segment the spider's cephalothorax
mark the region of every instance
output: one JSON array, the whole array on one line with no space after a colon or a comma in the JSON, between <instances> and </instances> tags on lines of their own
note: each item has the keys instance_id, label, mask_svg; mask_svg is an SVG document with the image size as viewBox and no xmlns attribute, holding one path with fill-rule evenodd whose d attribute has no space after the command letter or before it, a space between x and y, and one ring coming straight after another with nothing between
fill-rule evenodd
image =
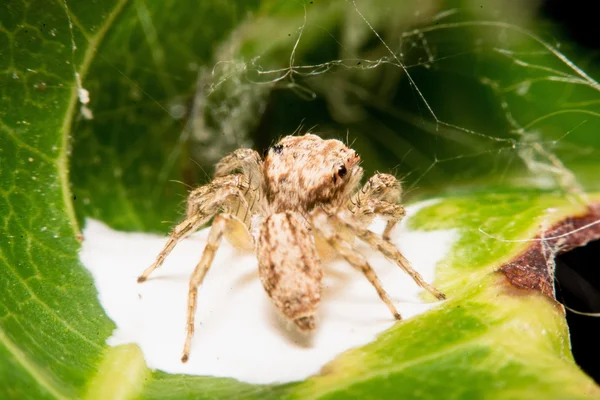
<instances>
[{"instance_id":1,"label":"spider's cephalothorax","mask_svg":"<svg viewBox=\"0 0 600 400\"><path fill-rule=\"evenodd\" d=\"M270 148L265 157L263 168L266 186L266 193L272 212L279 212L287 210L306 212L310 210L317 204L339 205L347 200L362 177L362 169L359 165L360 158L356 152L337 140L324 140L315 135L310 134L303 136L289 136L284 138L277 144Z\"/></svg>"},{"instance_id":2,"label":"spider's cephalothorax","mask_svg":"<svg viewBox=\"0 0 600 400\"><path fill-rule=\"evenodd\" d=\"M354 241L358 238L386 256L406 272L421 286L440 299L444 298L443 294L423 280L395 246L388 241L391 230L406 213L400 204L401 184L390 174L375 174L362 187L358 187L363 173L357 153L337 140L326 140L312 134L302 136L286 136L267 151L264 160L253 150L239 149L224 158L217 164L213 181L191 192L189 196L186 218L174 228L165 246L154 263L139 276L138 282L144 282L153 270L159 267L178 241L186 237L214 217L204 252L190 279L188 302L187 333L182 359L187 362L193 334L197 292L212 262L224 234L235 247L256 251L261 281L267 293L277 308L302 331L312 331L316 325L316 314L320 300L323 272L316 240L325 241L326 247L365 275L396 319L401 318L369 263L355 248ZM375 215L387 219L387 226L381 236L366 228Z\"/></svg>"}]
</instances>

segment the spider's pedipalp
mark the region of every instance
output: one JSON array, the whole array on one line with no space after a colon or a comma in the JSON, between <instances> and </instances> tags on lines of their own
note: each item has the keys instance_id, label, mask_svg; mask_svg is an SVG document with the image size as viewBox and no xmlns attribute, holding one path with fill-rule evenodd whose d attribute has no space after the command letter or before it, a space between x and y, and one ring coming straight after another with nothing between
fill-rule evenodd
<instances>
[{"instance_id":1,"label":"spider's pedipalp","mask_svg":"<svg viewBox=\"0 0 600 400\"><path fill-rule=\"evenodd\" d=\"M400 182L393 175L387 174L377 173L370 178L360 190L356 192L350 200L350 208L362 225L367 226L376 214L387 220L387 224L382 236L385 240L389 240L391 232L395 226L405 215L405 210L400 204L402 193L402 187Z\"/></svg>"},{"instance_id":2,"label":"spider's pedipalp","mask_svg":"<svg viewBox=\"0 0 600 400\"><path fill-rule=\"evenodd\" d=\"M400 182L392 174L377 173L369 178L361 190L357 195L365 200L370 199L376 199L398 204L401 200L402 194L402 187Z\"/></svg>"},{"instance_id":3,"label":"spider's pedipalp","mask_svg":"<svg viewBox=\"0 0 600 400\"><path fill-rule=\"evenodd\" d=\"M387 306L395 319L400 320L401 316L387 294L375 272L368 262L347 240L337 233L335 228L331 224L329 217L326 212L320 209L315 209L311 214L311 221L312 225L323 237L331 247L353 267L364 274L364 275L376 290L380 298Z\"/></svg>"},{"instance_id":4,"label":"spider's pedipalp","mask_svg":"<svg viewBox=\"0 0 600 400\"><path fill-rule=\"evenodd\" d=\"M244 242L252 242L250 235L242 221L230 214L223 213L216 216L211 227L206 245L201 258L193 272L189 284L187 322L187 330L183 353L181 358L182 362L188 361L191 346L191 342L194 332L194 327L195 313L197 305L197 295L198 289L211 266L224 234L229 237L232 233L238 235L244 230L247 237Z\"/></svg>"},{"instance_id":5,"label":"spider's pedipalp","mask_svg":"<svg viewBox=\"0 0 600 400\"><path fill-rule=\"evenodd\" d=\"M361 227L367 227L372 221L375 216L379 216L387 221L386 226L382 234L383 239L389 241L391 232L395 226L406 214L404 207L398 204L391 203L381 200L371 199L354 207L351 211L355 219L360 222Z\"/></svg>"}]
</instances>

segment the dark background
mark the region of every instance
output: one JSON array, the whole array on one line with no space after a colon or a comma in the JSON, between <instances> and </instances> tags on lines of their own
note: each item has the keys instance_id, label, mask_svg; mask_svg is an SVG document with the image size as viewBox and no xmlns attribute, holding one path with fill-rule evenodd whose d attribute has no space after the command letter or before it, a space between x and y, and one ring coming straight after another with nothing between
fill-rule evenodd
<instances>
[{"instance_id":1,"label":"dark background","mask_svg":"<svg viewBox=\"0 0 600 400\"><path fill-rule=\"evenodd\" d=\"M573 310L589 313L600 313L600 241L594 241L585 246L559 256L556 261L556 291L557 299ZM566 34L567 38L587 49L594 60L598 60L600 53L600 26L597 20L597 8L600 4L592 1L578 0L573 1L555 0L548 0L543 3L541 11L544 16L558 24L559 28ZM591 316L581 315L567 310L567 321L570 330L572 350L576 361L598 384L600 381L600 316Z\"/></svg>"},{"instance_id":2,"label":"dark background","mask_svg":"<svg viewBox=\"0 0 600 400\"><path fill-rule=\"evenodd\" d=\"M543 2L541 11L543 15L557 23L568 36L571 40L583 46L596 51L600 49L600 30L597 18L598 3L593 1L579 0L573 0L569 1L561 0L547 0Z\"/></svg>"}]
</instances>

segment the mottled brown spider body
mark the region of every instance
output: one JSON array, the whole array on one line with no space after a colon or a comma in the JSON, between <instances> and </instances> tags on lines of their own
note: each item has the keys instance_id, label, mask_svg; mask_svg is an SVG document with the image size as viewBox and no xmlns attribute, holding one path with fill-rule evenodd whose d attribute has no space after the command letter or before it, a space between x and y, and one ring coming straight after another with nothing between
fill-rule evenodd
<instances>
[{"instance_id":1,"label":"mottled brown spider body","mask_svg":"<svg viewBox=\"0 0 600 400\"><path fill-rule=\"evenodd\" d=\"M284 138L276 145L271 147L266 154L263 167L266 186L266 193L272 212L280 212L288 210L306 213L313 209L316 204L325 204L331 206L337 206L348 200L351 193L362 177L362 169L359 165L360 158L354 150L350 149L338 140L324 140L314 134L303 136L289 136Z\"/></svg>"},{"instance_id":2,"label":"mottled brown spider body","mask_svg":"<svg viewBox=\"0 0 600 400\"><path fill-rule=\"evenodd\" d=\"M405 214L404 208L400 205L401 187L395 177L387 174L376 174L360 187L363 170L359 165L360 159L356 152L337 140L324 140L312 133L302 136L286 136L266 152L264 160L253 150L240 149L223 158L216 166L214 181L189 193L186 218L174 228L165 246L154 263L141 274L137 282L144 282L152 271L160 266L177 242L190 234L214 217L205 249L191 277L189 286L187 332L182 361L187 361L194 329L197 291L213 261L215 254L224 234L235 247L256 251L261 282L276 307L302 331L310 331L316 328L315 316L320 302L323 273L321 258L327 253L340 256L365 275L396 319L401 318L370 265L354 246L356 236L394 262L410 275L420 285L441 300L445 296L423 280L394 245L388 241L390 231ZM366 229L376 214L388 221L382 236Z\"/></svg>"}]
</instances>

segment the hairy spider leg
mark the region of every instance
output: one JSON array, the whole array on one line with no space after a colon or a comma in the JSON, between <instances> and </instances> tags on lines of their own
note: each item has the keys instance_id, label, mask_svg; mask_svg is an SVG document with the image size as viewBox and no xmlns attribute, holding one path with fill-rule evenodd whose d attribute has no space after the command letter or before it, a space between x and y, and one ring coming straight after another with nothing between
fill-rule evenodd
<instances>
[{"instance_id":1,"label":"hairy spider leg","mask_svg":"<svg viewBox=\"0 0 600 400\"><path fill-rule=\"evenodd\" d=\"M247 206L246 200L243 194L241 182L243 181L243 175L231 175L224 177L215 179L214 181L191 192L188 198L187 217L173 229L167 242L153 264L146 269L137 279L138 282L144 282L153 271L161 266L166 258L177 244L180 241L198 229L223 208L226 208L227 203L240 202Z\"/></svg>"},{"instance_id":2,"label":"hairy spider leg","mask_svg":"<svg viewBox=\"0 0 600 400\"><path fill-rule=\"evenodd\" d=\"M264 212L266 208L265 200L263 196L264 188L264 181L262 172L263 168L263 162L258 152L245 148L241 148L225 156L216 164L214 177L217 178L237 172L241 172L246 177L248 184L244 194L245 197L250 204L250 207L241 208L241 203L234 214L249 226L250 219L254 211L260 211Z\"/></svg>"},{"instance_id":3,"label":"hairy spider leg","mask_svg":"<svg viewBox=\"0 0 600 400\"><path fill-rule=\"evenodd\" d=\"M233 234L238 235L242 232L245 232L247 236L245 239L248 248L253 241L243 222L235 216L223 212L215 217L209 232L208 240L200 260L194 270L189 283L186 335L181 361L186 362L189 357L191 346L191 342L194 332L195 313L197 305L197 298L198 288L202 283L206 275L212 264L213 260L222 240L223 235Z\"/></svg>"},{"instance_id":4,"label":"hairy spider leg","mask_svg":"<svg viewBox=\"0 0 600 400\"><path fill-rule=\"evenodd\" d=\"M337 253L341 256L353 267L364 274L364 275L376 290L380 298L388 307L395 319L400 320L401 316L387 294L375 272L366 259L346 240L339 235L331 224L329 217L326 212L318 208L311 213L311 223L318 232Z\"/></svg>"},{"instance_id":5,"label":"hairy spider leg","mask_svg":"<svg viewBox=\"0 0 600 400\"><path fill-rule=\"evenodd\" d=\"M205 221L202 215L197 214L187 218L176 226L171 232L170 236L165 245L157 257L153 264L146 268L140 276L138 276L137 281L139 283L146 281L149 276L155 269L159 268L178 242L182 240L198 229Z\"/></svg>"},{"instance_id":6,"label":"hairy spider leg","mask_svg":"<svg viewBox=\"0 0 600 400\"><path fill-rule=\"evenodd\" d=\"M329 217L350 231L356 236L374 249L381 252L387 258L394 262L403 270L421 287L429 292L437 298L441 300L447 298L444 294L431 285L426 282L418 272L411 267L409 262L393 244L383 239L373 232L354 223L350 222L348 217L344 216L341 212L337 214L330 214Z\"/></svg>"}]
</instances>

